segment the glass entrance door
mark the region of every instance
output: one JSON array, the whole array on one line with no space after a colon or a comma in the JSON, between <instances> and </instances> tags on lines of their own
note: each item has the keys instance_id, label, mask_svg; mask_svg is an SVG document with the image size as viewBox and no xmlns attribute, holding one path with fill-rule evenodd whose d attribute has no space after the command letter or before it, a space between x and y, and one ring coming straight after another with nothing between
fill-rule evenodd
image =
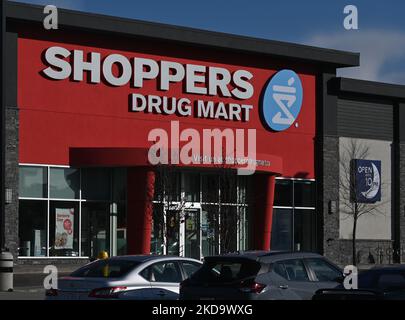
<instances>
[{"instance_id":1,"label":"glass entrance door","mask_svg":"<svg viewBox=\"0 0 405 320\"><path fill-rule=\"evenodd\" d=\"M203 206L202 209L198 203L194 203L193 208L185 209L183 215L183 219L180 220L179 228L180 256L190 257L199 260L206 256L219 254L219 223L218 208L214 206Z\"/></svg>"},{"instance_id":2,"label":"glass entrance door","mask_svg":"<svg viewBox=\"0 0 405 320\"><path fill-rule=\"evenodd\" d=\"M200 260L201 256L201 227L200 229L201 221L201 209L189 209L185 211L183 226L184 233L183 234L183 240L184 256L196 259Z\"/></svg>"}]
</instances>

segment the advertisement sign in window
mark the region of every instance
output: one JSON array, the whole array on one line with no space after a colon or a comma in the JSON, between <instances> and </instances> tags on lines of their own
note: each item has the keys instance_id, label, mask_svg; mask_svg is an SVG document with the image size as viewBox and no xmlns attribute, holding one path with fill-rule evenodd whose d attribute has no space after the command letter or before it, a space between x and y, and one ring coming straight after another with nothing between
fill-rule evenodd
<instances>
[{"instance_id":1,"label":"advertisement sign in window","mask_svg":"<svg viewBox=\"0 0 405 320\"><path fill-rule=\"evenodd\" d=\"M67 209L63 208L56 208L55 225L55 243L54 245L55 249L73 249L74 222L74 208Z\"/></svg>"}]
</instances>

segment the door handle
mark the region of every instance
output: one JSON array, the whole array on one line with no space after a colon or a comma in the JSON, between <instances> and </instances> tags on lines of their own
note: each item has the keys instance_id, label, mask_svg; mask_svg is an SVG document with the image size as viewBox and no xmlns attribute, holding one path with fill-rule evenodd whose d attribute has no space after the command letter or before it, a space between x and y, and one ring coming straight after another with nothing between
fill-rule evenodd
<instances>
[{"instance_id":1,"label":"door handle","mask_svg":"<svg viewBox=\"0 0 405 320\"><path fill-rule=\"evenodd\" d=\"M279 288L282 289L288 289L288 285L280 285Z\"/></svg>"}]
</instances>

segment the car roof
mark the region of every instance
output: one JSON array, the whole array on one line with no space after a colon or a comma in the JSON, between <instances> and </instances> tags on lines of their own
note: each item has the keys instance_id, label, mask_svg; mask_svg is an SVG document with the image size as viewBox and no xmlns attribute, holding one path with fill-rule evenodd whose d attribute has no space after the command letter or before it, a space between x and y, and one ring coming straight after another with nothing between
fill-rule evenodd
<instances>
[{"instance_id":1,"label":"car roof","mask_svg":"<svg viewBox=\"0 0 405 320\"><path fill-rule=\"evenodd\" d=\"M259 251L240 251L226 254L207 257L205 259L209 260L222 259L249 259L263 262L268 263L279 260L283 259L304 258L318 258L323 256L316 253L306 252L277 251L274 250L270 251Z\"/></svg>"},{"instance_id":2,"label":"car roof","mask_svg":"<svg viewBox=\"0 0 405 320\"><path fill-rule=\"evenodd\" d=\"M170 255L125 255L121 256L115 256L108 258L111 260L124 260L128 261L141 262L141 263L153 260L167 260L172 259L181 260L196 261L201 262L197 260L190 258L176 256Z\"/></svg>"}]
</instances>

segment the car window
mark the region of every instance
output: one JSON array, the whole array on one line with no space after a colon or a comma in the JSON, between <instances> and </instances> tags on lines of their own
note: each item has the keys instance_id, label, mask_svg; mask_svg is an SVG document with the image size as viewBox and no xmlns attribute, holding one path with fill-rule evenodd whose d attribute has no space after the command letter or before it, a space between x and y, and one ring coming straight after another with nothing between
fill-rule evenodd
<instances>
[{"instance_id":1,"label":"car window","mask_svg":"<svg viewBox=\"0 0 405 320\"><path fill-rule=\"evenodd\" d=\"M181 262L181 263L187 279L189 277L193 274L201 267L201 265L197 263L191 262L186 262L185 261Z\"/></svg>"},{"instance_id":2,"label":"car window","mask_svg":"<svg viewBox=\"0 0 405 320\"><path fill-rule=\"evenodd\" d=\"M92 277L115 278L119 278L124 276L134 269L134 268L140 264L140 262L127 260L105 259L107 260L98 260L83 267L72 273L71 272L71 276L78 277Z\"/></svg>"},{"instance_id":3,"label":"car window","mask_svg":"<svg viewBox=\"0 0 405 320\"><path fill-rule=\"evenodd\" d=\"M315 275L318 281L336 281L336 279L342 277L342 273L334 267L329 263L323 259L317 258L309 258L311 259L306 259L307 265L311 268Z\"/></svg>"},{"instance_id":4,"label":"car window","mask_svg":"<svg viewBox=\"0 0 405 320\"><path fill-rule=\"evenodd\" d=\"M241 261L240 259L233 261L229 259L225 260L227 261L222 260L212 259L208 260L208 258L203 265L192 277L196 281L203 283L226 283L244 280L253 277L257 275L261 267L260 263L250 260L245 260Z\"/></svg>"},{"instance_id":5,"label":"car window","mask_svg":"<svg viewBox=\"0 0 405 320\"><path fill-rule=\"evenodd\" d=\"M288 280L293 281L309 281L309 278L306 270L302 260L298 259L290 259L292 260L287 260L280 262L280 263L284 265L288 278Z\"/></svg>"},{"instance_id":6,"label":"car window","mask_svg":"<svg viewBox=\"0 0 405 320\"><path fill-rule=\"evenodd\" d=\"M144 269L140 274L143 277L147 280L151 282L158 282L177 283L181 282L182 278L181 273L179 267L176 262L160 262L152 265Z\"/></svg>"},{"instance_id":7,"label":"car window","mask_svg":"<svg viewBox=\"0 0 405 320\"><path fill-rule=\"evenodd\" d=\"M389 273L385 274L381 274L379 277L378 282L378 288L383 289L389 289L400 288L405 289L405 278L404 274L398 273Z\"/></svg>"},{"instance_id":8,"label":"car window","mask_svg":"<svg viewBox=\"0 0 405 320\"><path fill-rule=\"evenodd\" d=\"M279 262L275 263L274 262L272 270L277 274L285 279L289 280L288 279L288 275L284 264L282 263L277 263Z\"/></svg>"}]
</instances>

